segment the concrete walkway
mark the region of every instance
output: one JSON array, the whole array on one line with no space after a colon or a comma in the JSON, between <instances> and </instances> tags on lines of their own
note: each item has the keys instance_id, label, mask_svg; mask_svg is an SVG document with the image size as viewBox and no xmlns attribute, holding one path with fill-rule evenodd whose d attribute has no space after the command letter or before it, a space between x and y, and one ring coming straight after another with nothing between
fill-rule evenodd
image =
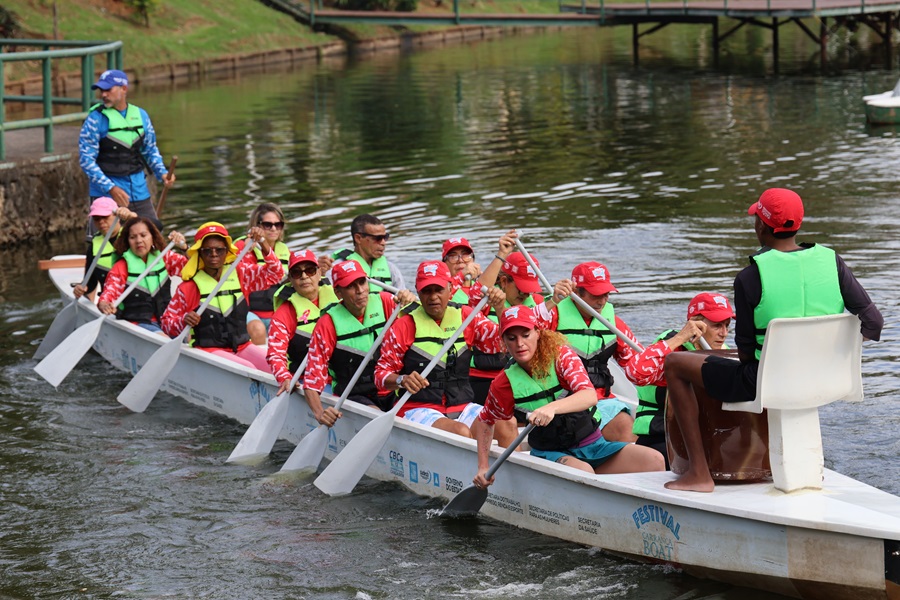
<instances>
[{"instance_id":1,"label":"concrete walkway","mask_svg":"<svg viewBox=\"0 0 900 600\"><path fill-rule=\"evenodd\" d=\"M73 156L77 157L77 147L80 125L57 125L53 131L54 152L50 154L44 153L44 129L40 128L17 130L5 132L6 157L4 162L11 163L42 159L57 160L63 157L68 158Z\"/></svg>"}]
</instances>

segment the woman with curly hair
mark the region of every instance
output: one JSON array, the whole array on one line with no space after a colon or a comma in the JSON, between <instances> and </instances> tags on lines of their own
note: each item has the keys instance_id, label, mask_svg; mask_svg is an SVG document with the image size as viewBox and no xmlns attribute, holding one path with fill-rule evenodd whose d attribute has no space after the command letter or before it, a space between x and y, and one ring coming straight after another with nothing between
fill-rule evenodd
<instances>
[{"instance_id":1,"label":"woman with curly hair","mask_svg":"<svg viewBox=\"0 0 900 600\"><path fill-rule=\"evenodd\" d=\"M536 329L536 318L531 308L521 305L506 308L500 316L501 336L513 360L492 383L484 407L471 428L478 445L478 473L474 479L475 486L486 487L494 482L485 478L494 424L497 420L508 419L516 413L535 425L528 439L532 455L591 473L604 474L664 470L664 459L660 453L650 448L623 442L611 442L604 439L594 414L597 401L595 390L579 357L567 344L564 336L554 331Z\"/></svg>"},{"instance_id":2,"label":"woman with curly hair","mask_svg":"<svg viewBox=\"0 0 900 600\"><path fill-rule=\"evenodd\" d=\"M149 331L161 332L160 320L171 298L171 287L170 276L178 276L187 261L185 256L168 251L150 273L145 276L127 298L117 306L110 304L125 291L126 287L135 281L138 277L166 246L166 241L149 218L137 216L126 221L113 245L116 254L122 257L113 266L106 278L98 304L99 310L106 314L115 314L117 318L130 321ZM175 230L169 234L169 241L175 241L177 246L183 250L187 248L184 236Z\"/></svg>"}]
</instances>

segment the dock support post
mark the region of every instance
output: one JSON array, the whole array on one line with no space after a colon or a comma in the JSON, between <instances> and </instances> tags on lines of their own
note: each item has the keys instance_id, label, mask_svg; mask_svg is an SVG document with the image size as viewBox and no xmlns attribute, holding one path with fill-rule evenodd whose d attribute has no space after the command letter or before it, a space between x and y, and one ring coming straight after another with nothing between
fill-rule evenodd
<instances>
[{"instance_id":1,"label":"dock support post","mask_svg":"<svg viewBox=\"0 0 900 600\"><path fill-rule=\"evenodd\" d=\"M713 53L714 65L718 68L719 58L720 43L719 34L719 27L718 16L712 22Z\"/></svg>"},{"instance_id":2,"label":"dock support post","mask_svg":"<svg viewBox=\"0 0 900 600\"><path fill-rule=\"evenodd\" d=\"M773 62L774 70L777 74L778 70L779 58L779 31L778 18L774 16L772 20L773 46Z\"/></svg>"},{"instance_id":3,"label":"dock support post","mask_svg":"<svg viewBox=\"0 0 900 600\"><path fill-rule=\"evenodd\" d=\"M639 61L639 49L638 45L639 35L639 28L637 23L632 23L632 40L633 62L636 66Z\"/></svg>"},{"instance_id":4,"label":"dock support post","mask_svg":"<svg viewBox=\"0 0 900 600\"><path fill-rule=\"evenodd\" d=\"M827 54L828 30L827 21L827 17L823 17L820 22L820 32L819 36L820 44L820 59L823 66L826 64Z\"/></svg>"}]
</instances>

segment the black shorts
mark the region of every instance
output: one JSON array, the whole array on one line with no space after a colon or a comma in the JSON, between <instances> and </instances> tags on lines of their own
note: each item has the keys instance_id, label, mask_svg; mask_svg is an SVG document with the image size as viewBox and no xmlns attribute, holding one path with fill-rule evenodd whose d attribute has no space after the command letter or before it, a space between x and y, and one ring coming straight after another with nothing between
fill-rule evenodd
<instances>
[{"instance_id":1,"label":"black shorts","mask_svg":"<svg viewBox=\"0 0 900 600\"><path fill-rule=\"evenodd\" d=\"M759 363L755 362L743 363L737 360L711 355L705 359L701 369L701 374L705 390L713 398L721 402L748 402L755 400L756 392L757 374Z\"/></svg>"}]
</instances>

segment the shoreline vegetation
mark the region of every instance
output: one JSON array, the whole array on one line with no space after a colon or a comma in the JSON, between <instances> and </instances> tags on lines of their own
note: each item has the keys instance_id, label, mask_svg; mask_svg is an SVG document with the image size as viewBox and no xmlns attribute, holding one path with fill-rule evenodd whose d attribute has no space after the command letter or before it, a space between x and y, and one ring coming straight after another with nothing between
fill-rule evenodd
<instances>
[{"instance_id":1,"label":"shoreline vegetation","mask_svg":"<svg viewBox=\"0 0 900 600\"><path fill-rule=\"evenodd\" d=\"M147 4L146 0L4 0L3 9L15 17L15 38L124 41L124 68L138 84L142 79L175 78L185 73L175 73L176 65L190 77L216 63L230 61L232 68L265 64L267 55L288 54L273 62L280 62L347 53L350 47L368 51L400 46L400 39L423 37L423 44L484 36L485 31L495 31L500 28L411 26L402 27L356 24L334 28L327 33L315 30L259 0L153 0L150 14L144 15L134 4ZM555 0L461 0L465 12L510 12L519 13L550 12L557 8ZM40 64L36 61L8 63L5 83L39 82ZM54 82L64 88L79 86L80 59L53 60L55 79L70 79L69 83ZM452 3L440 0L418 0L417 12L452 12ZM476 30L478 35L447 35L449 31ZM96 59L98 71L104 62L101 56Z\"/></svg>"}]
</instances>

